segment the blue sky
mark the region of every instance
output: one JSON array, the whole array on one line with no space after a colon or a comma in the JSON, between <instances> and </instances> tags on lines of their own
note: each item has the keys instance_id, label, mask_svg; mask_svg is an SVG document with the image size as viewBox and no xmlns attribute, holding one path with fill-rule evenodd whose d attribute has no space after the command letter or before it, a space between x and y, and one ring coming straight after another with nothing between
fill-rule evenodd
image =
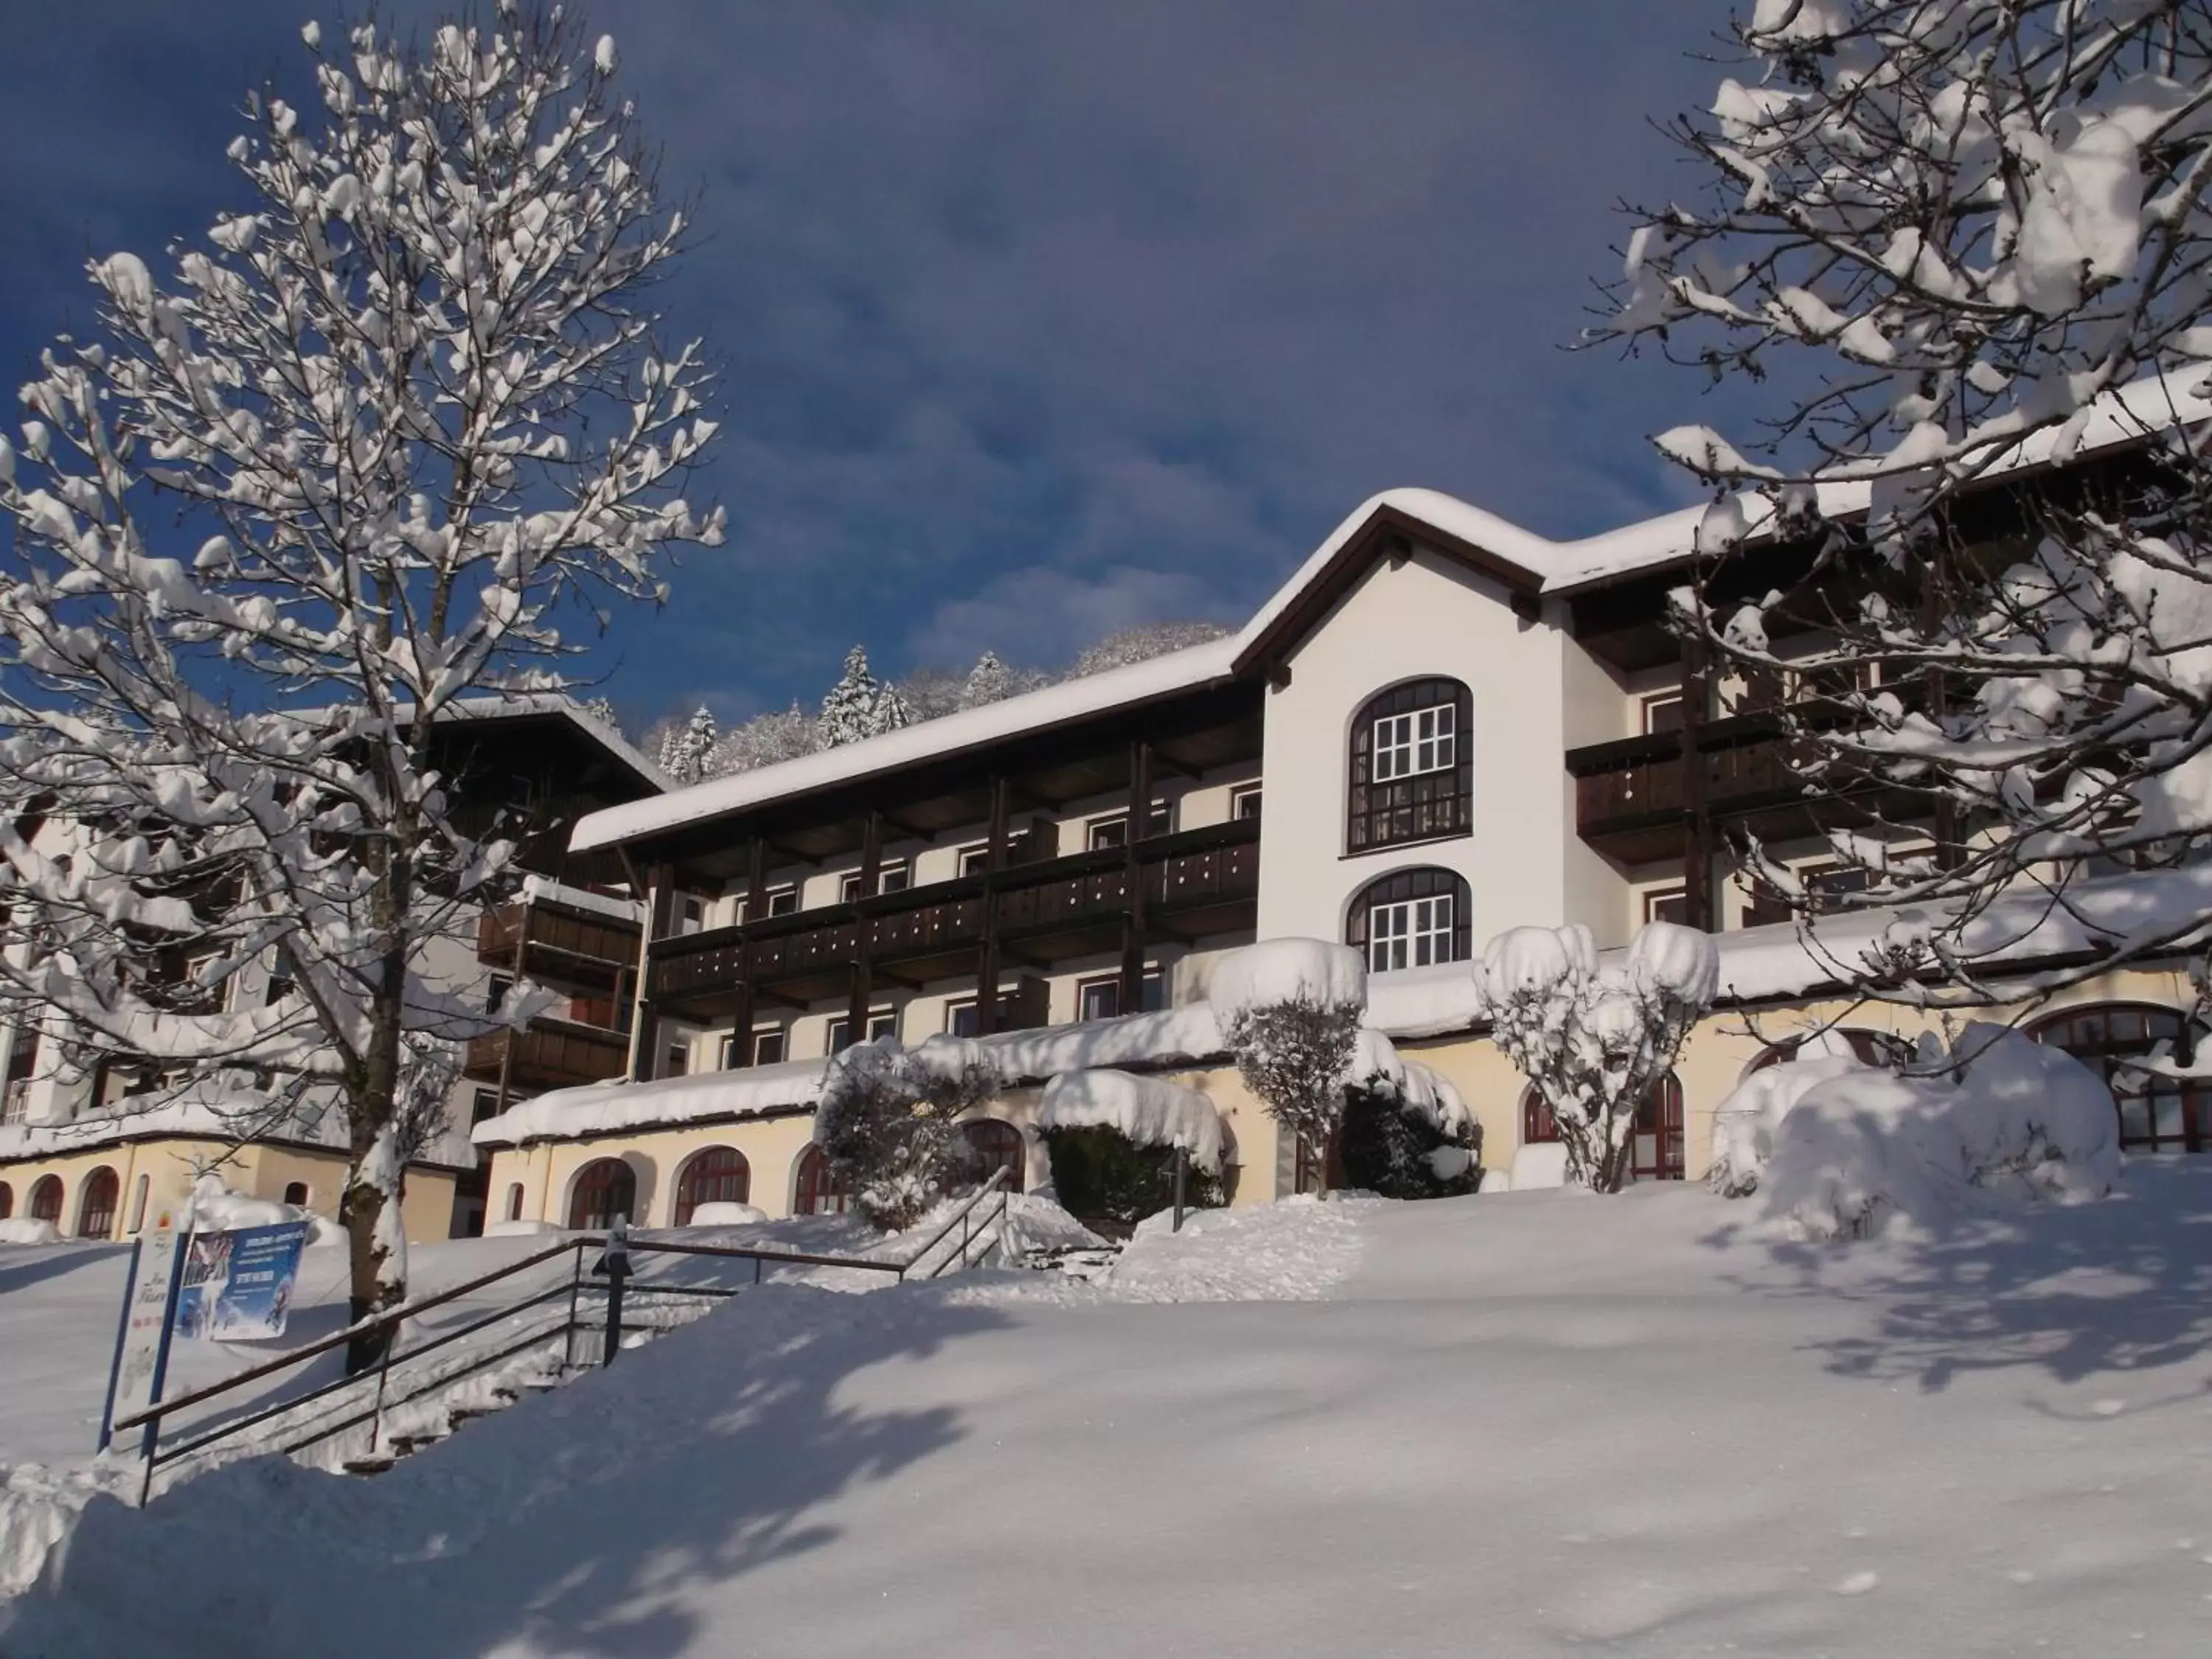
<instances>
[{"instance_id":1,"label":"blue sky","mask_svg":"<svg viewBox=\"0 0 2212 1659\"><path fill-rule=\"evenodd\" d=\"M643 718L705 699L726 718L822 692L855 640L884 668L965 665L986 645L1021 661L1058 661L1114 626L1170 617L1238 621L1360 499L1395 484L1441 488L1551 534L1581 534L1685 501L1695 492L1650 454L1644 434L1700 412L1696 376L1653 362L1565 351L1621 229L1613 204L1689 191L1695 183L1650 123L1708 98L1720 70L1691 59L1726 21L1726 4L1643 0L661 0L592 9L623 46L623 76L663 155L665 185L696 199L703 237L664 295L674 329L704 335L725 370L725 436L702 486L730 511L729 546L685 562L667 611L619 611L603 656L611 694ZM0 64L0 226L5 227L0 367L12 386L52 335L88 319L83 258L129 247L149 255L243 199L222 154L246 88L302 67L298 24L339 11L264 1L78 0L12 16ZM447 9L404 3L385 13L418 21Z\"/></svg>"}]
</instances>

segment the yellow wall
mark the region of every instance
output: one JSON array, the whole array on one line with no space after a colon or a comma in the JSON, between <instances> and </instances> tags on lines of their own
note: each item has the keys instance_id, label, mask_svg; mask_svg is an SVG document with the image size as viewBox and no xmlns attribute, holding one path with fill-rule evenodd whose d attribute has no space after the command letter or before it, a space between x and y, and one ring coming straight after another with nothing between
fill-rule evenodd
<instances>
[{"instance_id":1,"label":"yellow wall","mask_svg":"<svg viewBox=\"0 0 2212 1659\"><path fill-rule=\"evenodd\" d=\"M708 1146L728 1145L744 1154L751 1172L750 1202L775 1218L792 1212L798 1164L812 1133L811 1115L761 1121L632 1132L495 1152L489 1206L493 1223L507 1218L509 1185L522 1184L521 1220L565 1224L574 1181L584 1165L600 1157L624 1158L637 1176L641 1226L672 1225L677 1177L686 1159ZM1891 1032L1908 1039L1944 1027L1942 1017L1884 1005L1830 1000L1747 1013L1732 1010L1711 1015L1692 1034L1675 1071L1683 1092L1686 1174L1699 1179L1710 1164L1713 1116L1751 1064L1769 1047L1829 1024ZM1482 1127L1482 1164L1490 1170L1508 1167L1521 1140L1521 1101L1526 1081L1486 1036L1401 1042L1400 1052L1437 1070L1459 1091ZM1292 1190L1290 1146L1231 1066L1169 1074L1169 1079L1209 1095L1229 1127L1237 1170L1232 1202L1240 1206L1267 1202ZM2185 1011L2193 998L2185 974L2177 969L2138 969L2113 973L2068 991L2034 1010L2038 1018L2071 1006L2108 1001L2144 1002ZM1039 1090L1014 1090L981 1113L1021 1126L1030 1146L1027 1184L1032 1189L1048 1177L1048 1164L1035 1129ZM1953 1018L2003 1018L2002 1009Z\"/></svg>"},{"instance_id":2,"label":"yellow wall","mask_svg":"<svg viewBox=\"0 0 2212 1659\"><path fill-rule=\"evenodd\" d=\"M750 1174L750 1202L775 1219L793 1213L799 1164L811 1139L811 1114L714 1125L675 1127L495 1150L490 1176L488 1225L509 1219L512 1187L520 1184L520 1221L566 1225L575 1182L585 1166L601 1158L620 1158L630 1165L638 1190L636 1225L672 1226L678 1176L688 1159L709 1146L731 1146L744 1155ZM1171 1074L1170 1080L1208 1094L1229 1128L1237 1172L1232 1201L1239 1206L1268 1201L1291 1187L1277 1127L1244 1088L1234 1067ZM1048 1161L1036 1127L1040 1090L1030 1087L1013 1091L974 1115L1011 1122L1022 1129L1030 1151L1024 1185L1031 1190L1049 1178Z\"/></svg>"},{"instance_id":3,"label":"yellow wall","mask_svg":"<svg viewBox=\"0 0 2212 1659\"><path fill-rule=\"evenodd\" d=\"M345 1177L346 1158L337 1152L273 1145L249 1145L234 1149L214 1139L177 1136L103 1145L66 1152L0 1162L0 1181L11 1189L13 1216L28 1216L32 1188L49 1173L61 1177L64 1197L59 1228L65 1237L76 1237L85 1182L102 1165L116 1170L120 1189L114 1223L106 1237L126 1240L137 1231L137 1192L141 1176L148 1181L144 1223L180 1212L200 1170L216 1167L227 1187L254 1197L281 1200L289 1182L305 1182L311 1212L335 1220ZM417 1165L408 1171L402 1218L410 1243L441 1241L450 1235L454 1176L445 1170Z\"/></svg>"}]
</instances>

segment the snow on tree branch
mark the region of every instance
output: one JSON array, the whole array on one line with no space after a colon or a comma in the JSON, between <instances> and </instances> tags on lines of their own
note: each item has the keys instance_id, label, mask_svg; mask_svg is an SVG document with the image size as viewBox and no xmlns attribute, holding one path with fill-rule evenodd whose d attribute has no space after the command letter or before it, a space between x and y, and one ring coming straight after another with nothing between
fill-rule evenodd
<instances>
[{"instance_id":1,"label":"snow on tree branch","mask_svg":"<svg viewBox=\"0 0 2212 1659\"><path fill-rule=\"evenodd\" d=\"M1718 956L1713 939L1702 932L1656 921L1639 931L1621 964L1601 967L1591 933L1583 926L1513 928L1492 939L1475 971L1478 996L1495 1042L1519 1069L1551 1112L1566 1156L1569 1181L1603 1194L1619 1191L1631 1170L1637 1108L1671 1071L1684 1042L1717 992Z\"/></svg>"},{"instance_id":2,"label":"snow on tree branch","mask_svg":"<svg viewBox=\"0 0 2212 1659\"><path fill-rule=\"evenodd\" d=\"M1712 378L1763 387L1764 429L1747 437L1688 426L1659 435L1661 450L1721 489L1698 539L1711 572L1677 599L1681 626L1705 635L1745 706L1776 714L1808 782L1853 793L1860 827L1833 836L1835 858L1867 875L1863 897L1915 908L1917 938L1852 971L1863 989L1919 1002L1975 1003L2075 981L2128 957L2183 945L2205 919L2191 909L2148 914L2090 958L1999 987L1967 934L2000 896L2040 890L2055 915L2072 915L2084 876L2198 857L2212 821L2212 581L2203 448L2212 378L2206 183L2212 179L2212 3L2181 0L1763 0L1735 31L1745 60L1705 112L1674 123L1670 137L1705 168L1700 195L1638 211L1600 338L1654 346ZM1797 542L1816 555L1809 577L1774 586L1757 576L1760 543ZM1818 933L1817 905L1782 862L1753 848L1753 866ZM2094 438L2104 459L2048 482L2023 463L2080 463Z\"/></svg>"},{"instance_id":3,"label":"snow on tree branch","mask_svg":"<svg viewBox=\"0 0 2212 1659\"><path fill-rule=\"evenodd\" d=\"M426 971L426 953L511 879L512 842L461 831L438 742L464 698L560 690L568 655L560 612L572 606L596 629L606 599L659 599L664 550L721 539L721 513L695 510L680 486L715 428L701 410L712 384L696 343L665 347L645 295L683 246L684 216L662 209L635 115L574 16L505 9L495 27L445 25L410 49L362 23L326 49L312 35L313 102L297 106L273 88L248 100L249 130L231 143L245 204L155 264L123 251L89 262L100 303L96 339L58 342L27 387L21 451L0 439L0 505L15 532L0 582L0 881L12 947L0 956L0 1001L56 1007L90 1043L191 1065L271 1065L334 1080L348 1101L357 1301L389 1299L378 1237L396 1228L395 1103L405 1040L465 1037L486 1019ZM285 990L260 1006L234 991L281 954Z\"/></svg>"}]
</instances>

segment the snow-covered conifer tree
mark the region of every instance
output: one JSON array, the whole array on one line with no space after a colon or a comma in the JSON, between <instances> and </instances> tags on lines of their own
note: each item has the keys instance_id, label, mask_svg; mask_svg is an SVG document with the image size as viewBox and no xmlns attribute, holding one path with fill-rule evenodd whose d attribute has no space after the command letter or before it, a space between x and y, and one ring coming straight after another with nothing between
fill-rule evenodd
<instances>
[{"instance_id":1,"label":"snow-covered conifer tree","mask_svg":"<svg viewBox=\"0 0 2212 1659\"><path fill-rule=\"evenodd\" d=\"M681 730L672 730L664 738L657 762L660 770L677 783L683 785L695 784L713 775L708 765L718 740L717 727L710 710L703 705L696 709Z\"/></svg>"},{"instance_id":2,"label":"snow-covered conifer tree","mask_svg":"<svg viewBox=\"0 0 2212 1659\"><path fill-rule=\"evenodd\" d=\"M1069 677L1082 678L1223 638L1228 630L1213 623L1186 621L1141 624L1114 631L1080 653Z\"/></svg>"},{"instance_id":3,"label":"snow-covered conifer tree","mask_svg":"<svg viewBox=\"0 0 2212 1659\"><path fill-rule=\"evenodd\" d=\"M1528 1080L1551 1112L1565 1152L1570 1181L1602 1194L1619 1191L1632 1166L1636 1109L1672 1069L1684 1041L1717 992L1717 952L1709 934L1656 921L1638 933L1621 966L1601 969L1591 933L1583 925L1512 928L1492 939L1474 972L1479 996L1495 1042Z\"/></svg>"},{"instance_id":4,"label":"snow-covered conifer tree","mask_svg":"<svg viewBox=\"0 0 2212 1659\"><path fill-rule=\"evenodd\" d=\"M558 607L597 593L657 599L663 545L720 540L721 515L695 514L674 489L714 429L697 412L708 381L695 346L665 351L642 295L678 250L683 220L658 209L649 153L611 82L612 43L588 40L573 12L524 13L502 0L494 21L434 29L416 49L362 24L328 48L307 27L316 98L304 107L270 90L248 100L249 130L231 143L246 201L157 267L127 252L94 259L99 338L58 343L27 386L21 449L0 441L0 505L14 531L0 576L0 886L11 948L0 954L0 999L22 1016L56 1008L84 1044L194 1073L240 1065L320 1079L341 1101L351 1170L343 1199L356 1316L397 1304L405 1288L398 1215L410 1053L489 1029L480 1000L426 976L430 946L471 933L477 908L511 881L511 841L464 834L433 741L469 698L557 690L564 683ZM289 989L272 1000L228 994L242 970L282 954ZM498 1018L526 1018L526 994Z\"/></svg>"},{"instance_id":5,"label":"snow-covered conifer tree","mask_svg":"<svg viewBox=\"0 0 2212 1659\"><path fill-rule=\"evenodd\" d=\"M855 644L847 653L842 675L824 697L817 726L821 747L835 747L882 734L910 724L908 710L895 689L877 679L869 668L865 647Z\"/></svg>"},{"instance_id":6,"label":"snow-covered conifer tree","mask_svg":"<svg viewBox=\"0 0 2212 1659\"><path fill-rule=\"evenodd\" d=\"M970 708L1001 700L1013 692L1013 675L994 652L986 650L977 660L967 676L959 697L959 708Z\"/></svg>"},{"instance_id":7,"label":"snow-covered conifer tree","mask_svg":"<svg viewBox=\"0 0 2212 1659\"><path fill-rule=\"evenodd\" d=\"M1603 338L1656 343L1764 412L1755 435L1683 426L1658 437L1662 451L1722 488L1698 538L1719 567L1684 605L1735 678L1780 689L1791 748L1819 778L1879 781L1885 824L1836 840L1838 856L1871 875L1870 896L1916 906L1914 927L1836 965L1872 991L1922 1000L1985 1000L1987 963L2050 911L2080 915L2082 952L2036 976L2045 991L2184 939L2203 922L2205 906L2147 883L2124 917L2087 913L2081 878L2102 859L2154 865L2193 857L2212 830L2212 665L2203 644L2212 599L2204 443L2212 271L2212 3L2192 0L1758 0L1735 29L1746 61L1672 137L1705 169L1703 191L1639 214ZM2015 494L2021 518L1975 526L1960 498L1996 475L2112 440L2134 445L2131 461ZM1811 580L1778 591L1735 577L1731 554L1747 536L1799 540L1818 553ZM2029 890L2039 901L2022 927L1981 924L1995 899ZM1808 911L1810 897L1773 866L1773 884Z\"/></svg>"}]
</instances>

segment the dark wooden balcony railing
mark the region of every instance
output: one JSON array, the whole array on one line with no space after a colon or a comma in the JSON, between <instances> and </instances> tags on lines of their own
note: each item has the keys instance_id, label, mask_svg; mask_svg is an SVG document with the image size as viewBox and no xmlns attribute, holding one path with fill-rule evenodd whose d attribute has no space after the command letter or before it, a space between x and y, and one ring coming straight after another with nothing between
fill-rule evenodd
<instances>
[{"instance_id":1,"label":"dark wooden balcony railing","mask_svg":"<svg viewBox=\"0 0 2212 1659\"><path fill-rule=\"evenodd\" d=\"M843 971L862 957L880 967L951 961L980 949L994 908L998 937L1030 942L1032 957L1098 950L1100 932L1130 913L1131 864L1126 850L1111 848L657 942L652 945L651 994L657 1001L723 990L744 979L757 984L793 984ZM1181 919L1194 931L1229 931L1249 926L1258 889L1257 822L1248 820L1141 841L1137 847L1133 878L1142 884L1146 914L1171 927Z\"/></svg>"},{"instance_id":2,"label":"dark wooden balcony railing","mask_svg":"<svg viewBox=\"0 0 2212 1659\"><path fill-rule=\"evenodd\" d=\"M1681 824L1691 804L1680 733L1668 732L1571 750L1565 760L1574 779L1577 832L1594 845L1632 860L1678 854ZM1771 715L1754 714L1712 721L1700 728L1695 763L1702 769L1705 806L1715 820L1804 811L1808 799L1808 779L1791 764L1793 744Z\"/></svg>"},{"instance_id":3,"label":"dark wooden balcony railing","mask_svg":"<svg viewBox=\"0 0 2212 1659\"><path fill-rule=\"evenodd\" d=\"M499 1082L504 1071L510 1086L536 1090L593 1083L623 1075L629 1059L629 1038L620 1032L566 1022L539 1019L521 1033L503 1030L472 1039L467 1046L464 1073L473 1081ZM510 1044L514 1049L511 1067L506 1061Z\"/></svg>"},{"instance_id":4,"label":"dark wooden balcony railing","mask_svg":"<svg viewBox=\"0 0 2212 1659\"><path fill-rule=\"evenodd\" d=\"M531 956L626 967L636 962L641 930L639 925L607 915L568 910L556 902L540 900L526 904L517 902L486 911L479 917L477 953L480 960L495 966L513 967L526 916L528 928L527 941Z\"/></svg>"}]
</instances>

